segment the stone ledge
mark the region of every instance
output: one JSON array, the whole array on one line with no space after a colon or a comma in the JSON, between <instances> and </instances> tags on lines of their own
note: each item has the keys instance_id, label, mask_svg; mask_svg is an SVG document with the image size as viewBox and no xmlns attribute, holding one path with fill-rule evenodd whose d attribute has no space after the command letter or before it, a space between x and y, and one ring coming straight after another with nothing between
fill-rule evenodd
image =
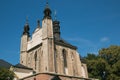
<instances>
[{"instance_id":1,"label":"stone ledge","mask_svg":"<svg viewBox=\"0 0 120 80\"><path fill-rule=\"evenodd\" d=\"M77 76L64 75L55 73L49 72L43 72L45 73L40 73L34 74L30 76L25 77L25 78L20 79L18 80L22 80L32 77L36 77L34 76L45 74L45 75L56 76L62 77L73 78L84 80L97 80L93 78L85 78Z\"/></svg>"}]
</instances>

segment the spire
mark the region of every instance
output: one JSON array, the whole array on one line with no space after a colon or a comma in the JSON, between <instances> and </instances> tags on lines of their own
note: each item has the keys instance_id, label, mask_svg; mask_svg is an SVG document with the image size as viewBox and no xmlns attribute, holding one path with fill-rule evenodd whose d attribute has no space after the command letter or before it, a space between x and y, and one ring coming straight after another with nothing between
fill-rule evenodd
<instances>
[{"instance_id":1,"label":"spire","mask_svg":"<svg viewBox=\"0 0 120 80\"><path fill-rule=\"evenodd\" d=\"M49 8L49 4L48 0L46 0L46 8Z\"/></svg>"},{"instance_id":2,"label":"spire","mask_svg":"<svg viewBox=\"0 0 120 80\"><path fill-rule=\"evenodd\" d=\"M48 0L47 0L46 5L44 12L44 18L51 19L51 13L52 13L49 7Z\"/></svg>"},{"instance_id":3,"label":"spire","mask_svg":"<svg viewBox=\"0 0 120 80\"><path fill-rule=\"evenodd\" d=\"M28 24L28 16L26 16L26 24Z\"/></svg>"},{"instance_id":4,"label":"spire","mask_svg":"<svg viewBox=\"0 0 120 80\"><path fill-rule=\"evenodd\" d=\"M57 13L55 9L54 16L55 22L57 19L57 15L56 17Z\"/></svg>"},{"instance_id":5,"label":"spire","mask_svg":"<svg viewBox=\"0 0 120 80\"><path fill-rule=\"evenodd\" d=\"M26 17L26 23L24 27L23 36L25 34L29 35L29 30L30 30L28 22L28 17Z\"/></svg>"},{"instance_id":6,"label":"spire","mask_svg":"<svg viewBox=\"0 0 120 80\"><path fill-rule=\"evenodd\" d=\"M49 7L48 0L46 0L46 7Z\"/></svg>"}]
</instances>

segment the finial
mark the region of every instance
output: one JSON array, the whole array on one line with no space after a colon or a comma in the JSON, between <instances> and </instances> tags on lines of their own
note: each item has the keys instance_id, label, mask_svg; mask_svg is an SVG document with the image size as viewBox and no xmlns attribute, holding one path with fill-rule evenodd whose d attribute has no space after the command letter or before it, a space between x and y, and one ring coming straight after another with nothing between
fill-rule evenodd
<instances>
[{"instance_id":1,"label":"finial","mask_svg":"<svg viewBox=\"0 0 120 80\"><path fill-rule=\"evenodd\" d=\"M57 14L56 9L54 13L55 20L57 20Z\"/></svg>"},{"instance_id":2,"label":"finial","mask_svg":"<svg viewBox=\"0 0 120 80\"><path fill-rule=\"evenodd\" d=\"M27 34L29 37L29 30L30 30L28 22L28 17L26 17L26 25L25 23L23 34Z\"/></svg>"},{"instance_id":3,"label":"finial","mask_svg":"<svg viewBox=\"0 0 120 80\"><path fill-rule=\"evenodd\" d=\"M28 16L26 16L26 24L28 24Z\"/></svg>"},{"instance_id":4,"label":"finial","mask_svg":"<svg viewBox=\"0 0 120 80\"><path fill-rule=\"evenodd\" d=\"M51 19L51 13L52 13L48 4L48 0L46 0L46 6L44 12L44 18L42 19L48 18L46 19Z\"/></svg>"},{"instance_id":5,"label":"finial","mask_svg":"<svg viewBox=\"0 0 120 80\"><path fill-rule=\"evenodd\" d=\"M48 5L48 0L46 0L46 4Z\"/></svg>"},{"instance_id":6,"label":"finial","mask_svg":"<svg viewBox=\"0 0 120 80\"><path fill-rule=\"evenodd\" d=\"M48 0L46 0L46 8L48 8L49 7Z\"/></svg>"}]
</instances>

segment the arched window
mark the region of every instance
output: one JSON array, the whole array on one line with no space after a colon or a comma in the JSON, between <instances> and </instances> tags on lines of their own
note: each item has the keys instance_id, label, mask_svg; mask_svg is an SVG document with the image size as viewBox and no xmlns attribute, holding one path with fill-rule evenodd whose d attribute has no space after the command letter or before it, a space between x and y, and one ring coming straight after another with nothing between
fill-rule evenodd
<instances>
[{"instance_id":1,"label":"arched window","mask_svg":"<svg viewBox=\"0 0 120 80\"><path fill-rule=\"evenodd\" d=\"M66 75L68 71L67 70L67 53L65 49L64 48L62 52L63 56L63 64L64 72Z\"/></svg>"},{"instance_id":2,"label":"arched window","mask_svg":"<svg viewBox=\"0 0 120 80\"><path fill-rule=\"evenodd\" d=\"M57 68L58 70L57 66L58 68L57 59L58 55L57 54L57 49L55 49L54 60L55 58L54 64L55 62L55 70L56 74L58 71Z\"/></svg>"},{"instance_id":3,"label":"arched window","mask_svg":"<svg viewBox=\"0 0 120 80\"><path fill-rule=\"evenodd\" d=\"M72 52L71 57L72 62L74 62L74 54Z\"/></svg>"},{"instance_id":4,"label":"arched window","mask_svg":"<svg viewBox=\"0 0 120 80\"><path fill-rule=\"evenodd\" d=\"M36 51L34 56L35 62L35 68L36 70L37 60L37 51Z\"/></svg>"},{"instance_id":5,"label":"arched window","mask_svg":"<svg viewBox=\"0 0 120 80\"><path fill-rule=\"evenodd\" d=\"M73 76L75 76L75 65L74 67L75 63L73 51L71 54L72 65L73 71Z\"/></svg>"}]
</instances>

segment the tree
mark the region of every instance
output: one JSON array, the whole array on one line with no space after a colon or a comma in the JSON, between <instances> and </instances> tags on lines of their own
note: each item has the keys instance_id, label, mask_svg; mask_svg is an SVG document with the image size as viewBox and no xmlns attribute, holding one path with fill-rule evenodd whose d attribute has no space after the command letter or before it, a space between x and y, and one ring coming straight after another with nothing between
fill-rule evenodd
<instances>
[{"instance_id":1,"label":"tree","mask_svg":"<svg viewBox=\"0 0 120 80\"><path fill-rule=\"evenodd\" d=\"M99 54L98 55L92 54L88 54L84 59L87 64L88 69L89 77L97 78L101 80L119 80L120 78L120 46L111 46L107 48L101 48L103 49L99 50Z\"/></svg>"},{"instance_id":2,"label":"tree","mask_svg":"<svg viewBox=\"0 0 120 80\"><path fill-rule=\"evenodd\" d=\"M100 58L97 56L96 57L94 56L92 60L91 57L90 59L91 55L93 56L94 54L92 54L90 55L90 53L86 59L87 66L89 74L89 77L94 78L96 78L101 79L106 77L107 76L106 73L109 73L109 65L108 64L104 59Z\"/></svg>"},{"instance_id":3,"label":"tree","mask_svg":"<svg viewBox=\"0 0 120 80\"><path fill-rule=\"evenodd\" d=\"M0 80L13 80L14 76L14 73L11 71L5 68L0 68Z\"/></svg>"},{"instance_id":4,"label":"tree","mask_svg":"<svg viewBox=\"0 0 120 80\"><path fill-rule=\"evenodd\" d=\"M118 61L120 60L120 46L112 46L114 45L110 46L109 48L104 48L99 51L99 56L100 56L106 60L109 64L110 65L112 66L114 64Z\"/></svg>"},{"instance_id":5,"label":"tree","mask_svg":"<svg viewBox=\"0 0 120 80\"><path fill-rule=\"evenodd\" d=\"M110 67L109 71L110 73L108 77L108 79L113 80L119 80L120 78L120 72L119 74L120 70L120 46L117 46L113 45L107 48L104 48L99 51L99 56L107 61Z\"/></svg>"}]
</instances>

